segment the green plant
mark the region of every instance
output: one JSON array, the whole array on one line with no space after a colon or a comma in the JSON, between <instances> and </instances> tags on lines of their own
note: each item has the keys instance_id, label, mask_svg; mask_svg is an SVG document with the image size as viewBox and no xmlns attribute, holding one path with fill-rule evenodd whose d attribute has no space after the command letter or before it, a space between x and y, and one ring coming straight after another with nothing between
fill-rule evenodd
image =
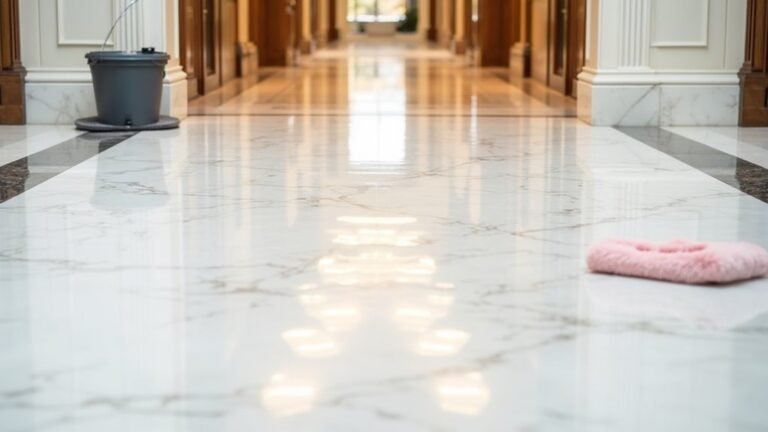
<instances>
[{"instance_id":1,"label":"green plant","mask_svg":"<svg viewBox=\"0 0 768 432\"><path fill-rule=\"evenodd\" d=\"M418 27L418 10L416 7L412 7L408 9L407 8L404 19L399 22L397 29L400 32L416 32Z\"/></svg>"}]
</instances>

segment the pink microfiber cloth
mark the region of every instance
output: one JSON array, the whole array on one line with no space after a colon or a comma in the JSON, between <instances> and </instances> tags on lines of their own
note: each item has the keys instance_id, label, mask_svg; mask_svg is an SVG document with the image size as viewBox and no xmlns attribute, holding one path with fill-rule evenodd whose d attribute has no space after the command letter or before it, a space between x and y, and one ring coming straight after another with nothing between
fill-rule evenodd
<instances>
[{"instance_id":1,"label":"pink microfiber cloth","mask_svg":"<svg viewBox=\"0 0 768 432\"><path fill-rule=\"evenodd\" d=\"M638 277L690 284L725 283L763 277L768 274L768 252L760 246L748 243L700 243L678 240L665 244L656 244L638 241L618 240L607 240L594 245L589 249L587 261L590 270L596 272Z\"/></svg>"}]
</instances>

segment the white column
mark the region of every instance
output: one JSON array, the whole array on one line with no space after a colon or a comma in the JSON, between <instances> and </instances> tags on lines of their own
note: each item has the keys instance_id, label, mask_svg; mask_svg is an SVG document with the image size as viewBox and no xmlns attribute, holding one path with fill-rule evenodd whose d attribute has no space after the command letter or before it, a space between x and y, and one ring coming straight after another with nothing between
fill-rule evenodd
<instances>
[{"instance_id":1,"label":"white column","mask_svg":"<svg viewBox=\"0 0 768 432\"><path fill-rule=\"evenodd\" d=\"M179 11L178 0L142 0L135 6L139 7L135 12L138 17L134 22L132 31L138 35L137 39L140 46L133 48L137 50L146 47L153 47L157 50L167 52L171 58L166 68L166 75L163 88L163 99L161 109L162 114L183 118L187 118L187 87L186 76L180 64L179 53Z\"/></svg>"},{"instance_id":2,"label":"white column","mask_svg":"<svg viewBox=\"0 0 768 432\"><path fill-rule=\"evenodd\" d=\"M578 95L579 118L589 123L599 125L663 126L668 125L736 125L738 118L738 72L743 54L746 0L588 0L586 66L579 76Z\"/></svg>"}]
</instances>

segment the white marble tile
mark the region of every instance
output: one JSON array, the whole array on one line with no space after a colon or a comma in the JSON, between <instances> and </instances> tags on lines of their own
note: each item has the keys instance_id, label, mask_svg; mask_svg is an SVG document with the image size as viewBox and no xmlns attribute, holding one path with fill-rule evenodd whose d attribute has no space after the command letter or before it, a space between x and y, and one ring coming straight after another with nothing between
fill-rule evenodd
<instances>
[{"instance_id":1,"label":"white marble tile","mask_svg":"<svg viewBox=\"0 0 768 432\"><path fill-rule=\"evenodd\" d=\"M768 415L763 408L768 382L768 281L759 280L719 290L589 274L583 265L586 246L609 235L659 240L682 236L704 240L752 240L768 247L768 206L610 128L591 128L573 119L487 118L407 116L379 119L380 136L365 116L191 117L179 130L139 135L0 206L0 425L11 431L142 431L477 431L760 430L768 427Z\"/></svg>"}]
</instances>

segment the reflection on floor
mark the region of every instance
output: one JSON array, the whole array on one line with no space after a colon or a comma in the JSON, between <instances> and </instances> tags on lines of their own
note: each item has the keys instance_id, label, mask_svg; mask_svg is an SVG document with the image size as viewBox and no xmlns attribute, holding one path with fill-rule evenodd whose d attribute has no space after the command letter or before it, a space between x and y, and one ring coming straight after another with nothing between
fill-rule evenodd
<instances>
[{"instance_id":1,"label":"reflection on floor","mask_svg":"<svg viewBox=\"0 0 768 432\"><path fill-rule=\"evenodd\" d=\"M571 118L473 116L469 99L452 115L372 115L371 107L387 101L375 91L359 115L266 115L193 117L175 131L139 133L0 205L0 431L104 432L228 431L232 432L355 431L756 431L768 429L768 281L758 280L720 290L590 274L584 267L585 248L594 241L615 235L658 240L683 237L705 240L749 240L768 247L768 204L614 128L591 128ZM687 135L723 133L729 140L700 141L711 147L750 143L749 159L756 164L768 155L756 132L744 137L713 128L674 132ZM422 60L431 68L445 61L438 58ZM384 78L371 77L369 86L376 89Z\"/></svg>"},{"instance_id":2,"label":"reflection on floor","mask_svg":"<svg viewBox=\"0 0 768 432\"><path fill-rule=\"evenodd\" d=\"M322 51L295 69L263 68L258 78L234 83L217 92L191 102L190 111L193 115L278 114L377 115L398 114L434 115L575 116L575 101L567 97L560 96L533 82L511 80L508 70L481 69L467 66L465 60L440 49L404 44L395 46L380 42L356 42L351 45Z\"/></svg>"}]
</instances>

